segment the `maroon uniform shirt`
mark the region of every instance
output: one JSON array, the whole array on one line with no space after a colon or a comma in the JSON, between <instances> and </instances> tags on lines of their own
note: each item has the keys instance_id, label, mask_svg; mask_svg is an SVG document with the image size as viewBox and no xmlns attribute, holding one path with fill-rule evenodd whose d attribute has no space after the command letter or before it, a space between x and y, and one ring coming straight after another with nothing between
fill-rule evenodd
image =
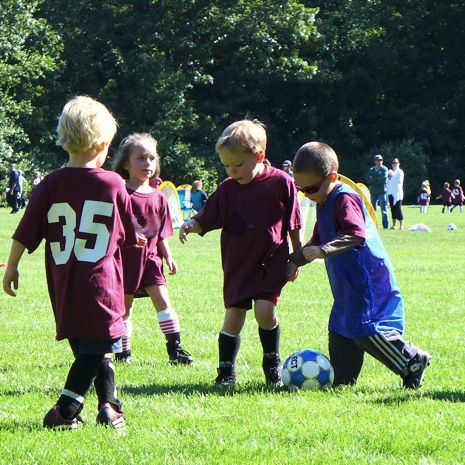
<instances>
[{"instance_id":1,"label":"maroon uniform shirt","mask_svg":"<svg viewBox=\"0 0 465 465\"><path fill-rule=\"evenodd\" d=\"M47 175L34 191L24 215L13 236L17 242L21 242L31 254L45 238L45 259L48 288L56 323L57 339L78 338L114 339L122 336L126 332L122 317L125 312L121 253L119 247L133 245L137 242L132 220L131 205L123 181L118 174L98 168L64 168Z\"/></svg>"},{"instance_id":2,"label":"maroon uniform shirt","mask_svg":"<svg viewBox=\"0 0 465 465\"><path fill-rule=\"evenodd\" d=\"M157 248L158 242L171 236L173 232L168 203L164 195L156 189L149 193L140 193L127 188L131 201L134 218L134 224L137 232L144 235L148 240L146 246L142 248L127 248L122 251L124 272L124 282L125 294L134 295L140 290L152 285L166 285L162 267L162 258L159 254Z\"/></svg>"},{"instance_id":3,"label":"maroon uniform shirt","mask_svg":"<svg viewBox=\"0 0 465 465\"><path fill-rule=\"evenodd\" d=\"M457 205L462 205L464 200L464 196L462 187L459 185L460 186L456 186L452 187L451 191L454 197L453 199L453 203Z\"/></svg>"},{"instance_id":4,"label":"maroon uniform shirt","mask_svg":"<svg viewBox=\"0 0 465 465\"><path fill-rule=\"evenodd\" d=\"M452 191L448 188L444 188L442 192L442 202L445 204L450 204L452 201L454 197Z\"/></svg>"},{"instance_id":5,"label":"maroon uniform shirt","mask_svg":"<svg viewBox=\"0 0 465 465\"><path fill-rule=\"evenodd\" d=\"M288 242L287 237L288 232L301 227L300 212L293 179L285 173L270 166L265 165L263 174L255 178L248 184L242 185L231 178L224 180L206 203L202 211L193 217L202 226L202 234L215 229L222 229L221 238L221 249L224 278L223 294L226 308L244 300L255 297L258 293L270 293L278 296L287 281Z\"/></svg>"}]
</instances>

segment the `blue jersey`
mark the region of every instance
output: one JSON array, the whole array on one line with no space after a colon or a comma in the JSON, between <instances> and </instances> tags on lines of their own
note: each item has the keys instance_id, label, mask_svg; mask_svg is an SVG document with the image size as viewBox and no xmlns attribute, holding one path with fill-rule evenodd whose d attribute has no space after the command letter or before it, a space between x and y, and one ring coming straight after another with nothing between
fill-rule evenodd
<instances>
[{"instance_id":1,"label":"blue jersey","mask_svg":"<svg viewBox=\"0 0 465 465\"><path fill-rule=\"evenodd\" d=\"M334 299L329 322L329 330L351 339L370 336L377 333L392 330L396 330L402 334L404 327L404 313L403 300L397 285L391 264L373 221L363 205L363 212L366 228L365 241L363 245L336 256L326 258L325 263ZM332 241L336 238L336 231L333 219L334 203L337 196L346 194L357 195L354 190L345 184L341 184L330 193L324 204L317 206L317 219L318 231L322 244Z\"/></svg>"}]
</instances>

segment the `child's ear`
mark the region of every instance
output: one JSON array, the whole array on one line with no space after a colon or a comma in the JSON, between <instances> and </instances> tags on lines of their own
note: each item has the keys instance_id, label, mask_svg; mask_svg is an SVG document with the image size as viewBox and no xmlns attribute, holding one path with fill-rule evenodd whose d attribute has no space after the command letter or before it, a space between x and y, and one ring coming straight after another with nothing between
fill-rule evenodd
<instances>
[{"instance_id":1,"label":"child's ear","mask_svg":"<svg viewBox=\"0 0 465 465\"><path fill-rule=\"evenodd\" d=\"M330 182L336 182L338 179L338 173L337 173L333 171L329 174L329 178Z\"/></svg>"},{"instance_id":2,"label":"child's ear","mask_svg":"<svg viewBox=\"0 0 465 465\"><path fill-rule=\"evenodd\" d=\"M265 152L263 150L259 150L256 154L257 161L258 163L262 163L264 161L265 157Z\"/></svg>"}]
</instances>

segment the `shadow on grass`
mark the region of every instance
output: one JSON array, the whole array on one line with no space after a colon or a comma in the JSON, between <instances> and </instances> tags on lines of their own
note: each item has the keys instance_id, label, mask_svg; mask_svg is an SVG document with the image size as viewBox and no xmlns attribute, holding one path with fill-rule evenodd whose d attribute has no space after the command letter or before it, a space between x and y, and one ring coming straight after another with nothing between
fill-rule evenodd
<instances>
[{"instance_id":1,"label":"shadow on grass","mask_svg":"<svg viewBox=\"0 0 465 465\"><path fill-rule=\"evenodd\" d=\"M461 403L465 402L465 391L457 391L423 391L403 392L397 396L389 396L375 399L373 402L378 404L389 405L399 404L417 400L427 399L434 400L444 401L452 403Z\"/></svg>"},{"instance_id":2,"label":"shadow on grass","mask_svg":"<svg viewBox=\"0 0 465 465\"><path fill-rule=\"evenodd\" d=\"M179 394L187 396L198 395L208 395L222 397L255 393L272 393L289 392L284 389L265 385L257 383L252 383L238 384L234 386L218 386L202 383L186 384L163 384L137 385L123 385L119 387L120 391L131 395L140 396Z\"/></svg>"}]
</instances>

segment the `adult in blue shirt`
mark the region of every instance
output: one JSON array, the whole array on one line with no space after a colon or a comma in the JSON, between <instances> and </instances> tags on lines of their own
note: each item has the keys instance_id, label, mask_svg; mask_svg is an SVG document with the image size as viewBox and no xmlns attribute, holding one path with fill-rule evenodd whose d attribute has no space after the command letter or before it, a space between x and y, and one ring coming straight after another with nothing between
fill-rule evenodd
<instances>
[{"instance_id":1,"label":"adult in blue shirt","mask_svg":"<svg viewBox=\"0 0 465 465\"><path fill-rule=\"evenodd\" d=\"M10 164L8 168L10 174L9 175L9 202L12 209L11 213L16 213L19 211L20 207L21 190L19 177L20 175L16 168L14 164Z\"/></svg>"},{"instance_id":2,"label":"adult in blue shirt","mask_svg":"<svg viewBox=\"0 0 465 465\"><path fill-rule=\"evenodd\" d=\"M200 212L207 201L208 197L206 193L202 190L203 185L201 180L197 180L193 182L191 192L191 197L192 207L195 211Z\"/></svg>"}]
</instances>

